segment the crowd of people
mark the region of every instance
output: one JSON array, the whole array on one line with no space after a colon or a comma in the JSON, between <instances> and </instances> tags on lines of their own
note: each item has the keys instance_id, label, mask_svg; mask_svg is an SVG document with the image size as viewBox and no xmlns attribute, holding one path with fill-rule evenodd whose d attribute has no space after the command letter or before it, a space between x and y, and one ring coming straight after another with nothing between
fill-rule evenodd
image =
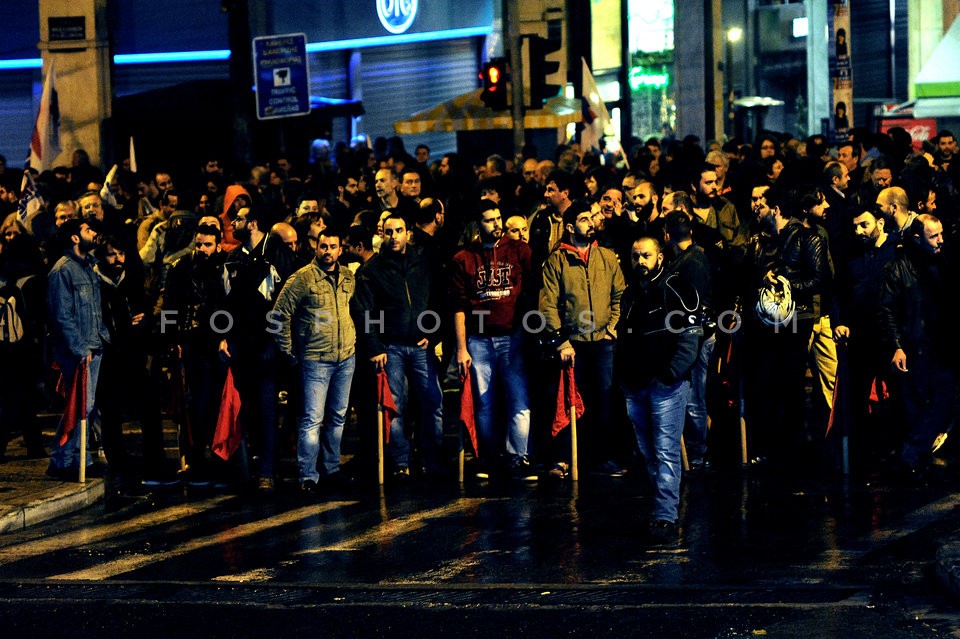
<instances>
[{"instance_id":1,"label":"crowd of people","mask_svg":"<svg viewBox=\"0 0 960 639\"><path fill-rule=\"evenodd\" d=\"M564 481L575 460L586 475L646 474L654 492L649 534L654 541L676 540L681 476L728 464L792 468L812 451L834 450L831 438L848 437L854 466L922 477L953 422L957 358L948 335L950 282L958 218L956 138L946 129L917 151L903 128L880 134L854 128L849 138L832 144L824 137L763 133L756 140L636 139L620 157L563 144L546 152L527 146L515 157L465 158L453 152L434 160L424 144L410 154L399 137L329 147L301 167L282 155L263 165L228 169L216 154L198 166L131 171L128 161L105 174L78 150L71 165L32 175L42 207L21 206L23 174L5 167L0 174L0 456L18 430L30 456L50 456L48 474L65 480L101 470L90 455L81 461L78 424L86 418L105 453L107 475L115 482L240 482L262 492L274 491L280 458L296 449L298 489L306 496L343 486L376 463L377 410L388 405L386 457L389 481L441 481L451 473L452 453L444 438L463 421L476 426L472 477ZM68 404L54 441L43 441L37 415L56 379ZM167 457L162 430L165 415L179 425L179 460ZM582 405L574 460L567 402L575 385ZM359 443L350 470L341 466L343 430L356 426ZM140 456L128 450L122 424L138 420L143 434ZM443 392L462 390L460 412L452 416Z\"/></svg>"}]
</instances>

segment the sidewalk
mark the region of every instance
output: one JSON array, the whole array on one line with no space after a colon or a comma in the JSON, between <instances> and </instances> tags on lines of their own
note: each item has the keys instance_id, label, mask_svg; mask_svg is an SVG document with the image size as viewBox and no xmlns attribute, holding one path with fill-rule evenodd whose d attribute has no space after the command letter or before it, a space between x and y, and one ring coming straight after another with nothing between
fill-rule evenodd
<instances>
[{"instance_id":1,"label":"sidewalk","mask_svg":"<svg viewBox=\"0 0 960 639\"><path fill-rule=\"evenodd\" d=\"M9 443L6 454L7 462L0 464L0 534L16 531L61 516L69 514L99 502L104 496L103 478L90 479L84 484L60 481L45 475L49 459L26 459L26 449L21 446L21 439L17 438Z\"/></svg>"}]
</instances>

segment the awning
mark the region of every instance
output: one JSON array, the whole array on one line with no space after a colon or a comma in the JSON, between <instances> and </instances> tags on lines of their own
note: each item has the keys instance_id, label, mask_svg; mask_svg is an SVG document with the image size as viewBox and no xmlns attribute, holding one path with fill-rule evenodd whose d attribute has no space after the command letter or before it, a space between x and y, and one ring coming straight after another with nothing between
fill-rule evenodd
<instances>
[{"instance_id":1,"label":"awning","mask_svg":"<svg viewBox=\"0 0 960 639\"><path fill-rule=\"evenodd\" d=\"M960 45L960 17L954 22L914 80L914 91L920 108L919 99L932 98L955 98L960 97Z\"/></svg>"},{"instance_id":2,"label":"awning","mask_svg":"<svg viewBox=\"0 0 960 639\"><path fill-rule=\"evenodd\" d=\"M417 134L428 132L448 132L513 129L513 121L511 111L495 112L486 107L480 98L483 89L477 89L393 123L397 135ZM528 110L524 117L524 129L560 128L571 122L580 122L582 118L580 100L556 97L547 101L543 108L538 110Z\"/></svg>"}]
</instances>

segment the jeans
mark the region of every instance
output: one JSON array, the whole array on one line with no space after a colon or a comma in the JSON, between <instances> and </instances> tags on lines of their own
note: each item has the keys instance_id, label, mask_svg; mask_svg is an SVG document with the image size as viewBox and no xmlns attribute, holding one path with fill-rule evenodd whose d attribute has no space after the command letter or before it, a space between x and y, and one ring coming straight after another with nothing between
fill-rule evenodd
<instances>
[{"instance_id":1,"label":"jeans","mask_svg":"<svg viewBox=\"0 0 960 639\"><path fill-rule=\"evenodd\" d=\"M654 505L652 519L676 522L678 515L682 467L680 441L683 429L686 405L690 391L690 381L681 381L669 387L658 383L642 388L623 388L628 414L634 428L639 448L646 462L648 474L654 488Z\"/></svg>"},{"instance_id":2,"label":"jeans","mask_svg":"<svg viewBox=\"0 0 960 639\"><path fill-rule=\"evenodd\" d=\"M339 362L326 362L303 360L301 364L304 393L304 411L299 424L297 450L300 483L310 480L317 482L320 478L318 459L322 451L322 466L324 474L328 476L339 471L340 463L340 445L349 402L350 390L356 362L355 355Z\"/></svg>"},{"instance_id":3,"label":"jeans","mask_svg":"<svg viewBox=\"0 0 960 639\"><path fill-rule=\"evenodd\" d=\"M66 442L61 445L59 435L63 428L63 423L58 430L51 449L50 464L55 468L61 470L79 469L80 441L80 425L78 421ZM102 357L102 353L96 353L91 356L87 372L85 407L87 413L81 418L87 420L88 431L90 426L90 417L94 408L96 391ZM71 384L78 362L60 362L61 372L66 383ZM85 464L89 467L93 462L89 447L89 436Z\"/></svg>"},{"instance_id":4,"label":"jeans","mask_svg":"<svg viewBox=\"0 0 960 639\"><path fill-rule=\"evenodd\" d=\"M468 336L468 350L473 361L473 376L476 386L478 444L481 456L490 459L499 454L505 436L495 433L495 404L497 383L501 385L505 397L507 430L505 435L506 451L512 460L526 457L530 426L530 412L523 350L523 332L518 332L511 336L486 337Z\"/></svg>"},{"instance_id":5,"label":"jeans","mask_svg":"<svg viewBox=\"0 0 960 639\"><path fill-rule=\"evenodd\" d=\"M408 390L416 394L420 409L419 421L421 449L428 472L440 470L440 451L443 435L442 396L436 359L431 349L412 345L393 344L386 347L387 360L385 369L398 416L391 421L389 452L394 469L409 467L410 445L404 431L404 426L408 396Z\"/></svg>"},{"instance_id":6,"label":"jeans","mask_svg":"<svg viewBox=\"0 0 960 639\"><path fill-rule=\"evenodd\" d=\"M716 334L704 339L701 344L698 357L691 372L691 390L686 409L687 435L685 441L688 453L692 460L702 460L706 454L708 431L708 415L706 397L706 390L708 369L716 344Z\"/></svg>"}]
</instances>

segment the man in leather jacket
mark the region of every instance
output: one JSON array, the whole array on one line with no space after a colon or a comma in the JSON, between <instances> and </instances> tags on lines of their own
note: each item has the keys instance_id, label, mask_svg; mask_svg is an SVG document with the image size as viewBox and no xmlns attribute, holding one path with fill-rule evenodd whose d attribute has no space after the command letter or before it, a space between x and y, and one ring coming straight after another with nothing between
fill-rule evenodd
<instances>
[{"instance_id":1,"label":"man in leather jacket","mask_svg":"<svg viewBox=\"0 0 960 639\"><path fill-rule=\"evenodd\" d=\"M938 217L923 213L906 229L902 249L894 259L884 267L881 282L879 317L881 344L889 358L893 372L893 387L898 391L906 432L900 456L904 471L910 474L923 471L928 462L935 437L946 429L955 414L956 350L950 308L953 296L946 285L951 279L941 253L944 243L943 226Z\"/></svg>"},{"instance_id":2,"label":"man in leather jacket","mask_svg":"<svg viewBox=\"0 0 960 639\"><path fill-rule=\"evenodd\" d=\"M745 379L745 410L751 437L752 457L763 462L767 456L784 456L803 440L805 423L805 376L807 364L807 347L815 319L820 313L820 296L830 277L826 249L820 237L797 218L800 208L796 194L773 186L766 194L767 207L758 221L762 232L771 234L763 250L752 249L748 259L752 267L751 290L744 295L756 296L758 290L765 286L775 286L781 276L788 281L796 309L794 317L783 325L769 326L752 313L745 318L744 347L747 373ZM764 243L751 243L752 248ZM757 297L745 297L752 301Z\"/></svg>"},{"instance_id":3,"label":"man in leather jacket","mask_svg":"<svg viewBox=\"0 0 960 639\"><path fill-rule=\"evenodd\" d=\"M655 544L668 544L677 542L681 471L681 443L686 405L690 392L690 374L697 357L702 331L700 323L700 299L695 288L680 275L665 270L663 249L658 239L643 237L634 242L631 253L633 268L630 283L621 301L622 310L617 328L616 372L622 386L627 408L654 492L654 504L650 520L649 541Z\"/></svg>"}]
</instances>

